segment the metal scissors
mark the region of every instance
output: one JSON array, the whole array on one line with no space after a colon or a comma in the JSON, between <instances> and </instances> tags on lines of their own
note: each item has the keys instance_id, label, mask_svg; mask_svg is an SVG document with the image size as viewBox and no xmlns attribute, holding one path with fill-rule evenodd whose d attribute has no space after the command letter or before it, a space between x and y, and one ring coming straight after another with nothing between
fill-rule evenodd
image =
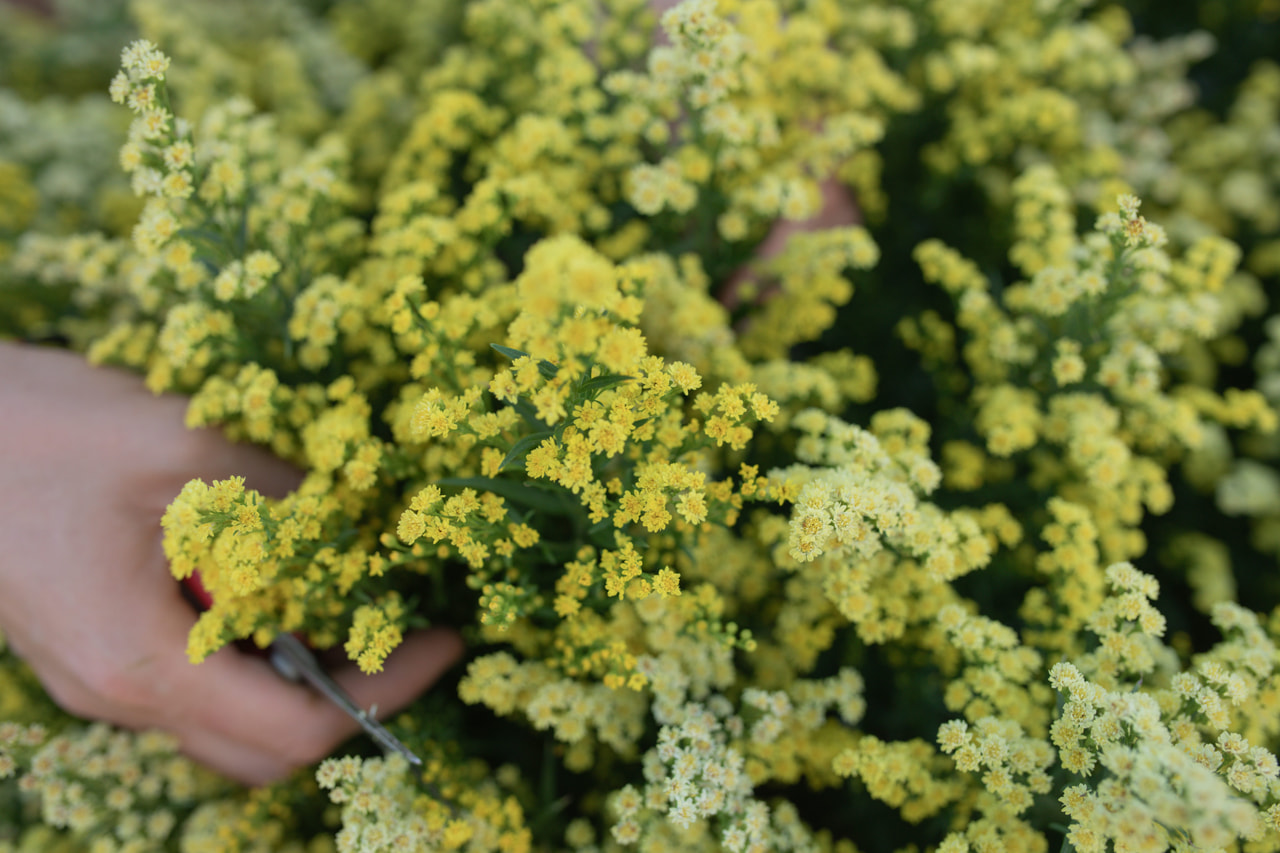
<instances>
[{"instance_id":1,"label":"metal scissors","mask_svg":"<svg viewBox=\"0 0 1280 853\"><path fill-rule=\"evenodd\" d=\"M304 682L325 697L349 716L387 753L400 753L411 765L422 766L422 760L373 717L375 710L367 711L360 707L345 689L325 671L309 648L293 634L280 632L266 649L266 655L275 670L288 680L295 682ZM212 597L203 585L197 573L183 580L182 585L187 598L202 611L212 604Z\"/></svg>"},{"instance_id":2,"label":"metal scissors","mask_svg":"<svg viewBox=\"0 0 1280 853\"><path fill-rule=\"evenodd\" d=\"M280 633L267 648L268 659L277 672L290 681L304 681L347 714L387 753L396 752L405 757L411 765L421 766L423 761L374 718L374 711L366 711L322 668L313 654L297 637L288 633Z\"/></svg>"}]
</instances>

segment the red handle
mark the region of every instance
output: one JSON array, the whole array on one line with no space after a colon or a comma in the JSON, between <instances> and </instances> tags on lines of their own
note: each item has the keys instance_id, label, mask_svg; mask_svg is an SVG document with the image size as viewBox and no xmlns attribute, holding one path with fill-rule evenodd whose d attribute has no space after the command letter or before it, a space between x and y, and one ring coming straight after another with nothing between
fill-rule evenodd
<instances>
[{"instance_id":1,"label":"red handle","mask_svg":"<svg viewBox=\"0 0 1280 853\"><path fill-rule=\"evenodd\" d=\"M184 597L200 612L206 611L212 606L213 596L204 585L200 575L198 571L193 571L191 575L181 581L181 585ZM260 648L249 638L237 640L235 644L241 651L263 657L269 656L268 650ZM305 643L303 634L295 631L294 636Z\"/></svg>"},{"instance_id":2,"label":"red handle","mask_svg":"<svg viewBox=\"0 0 1280 853\"><path fill-rule=\"evenodd\" d=\"M193 573L181 582L186 595L191 602L198 610L203 611L209 609L212 605L212 596L204 586L198 571L193 571Z\"/></svg>"}]
</instances>

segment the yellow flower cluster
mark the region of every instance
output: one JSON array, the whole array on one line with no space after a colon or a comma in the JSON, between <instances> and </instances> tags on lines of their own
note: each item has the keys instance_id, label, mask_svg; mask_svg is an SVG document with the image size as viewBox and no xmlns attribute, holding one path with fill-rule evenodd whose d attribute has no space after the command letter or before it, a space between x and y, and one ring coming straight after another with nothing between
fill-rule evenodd
<instances>
[{"instance_id":1,"label":"yellow flower cluster","mask_svg":"<svg viewBox=\"0 0 1280 853\"><path fill-rule=\"evenodd\" d=\"M825 595L868 642L881 642L903 632L905 614L889 603L890 588L881 588L906 578L894 572L917 560L922 573L916 581L935 588L988 564L992 545L973 514L966 512L947 513L921 499L939 485L942 474L924 450L929 434L928 425L901 409L878 413L869 432L818 410L808 410L795 417L793 425L800 435L795 455L810 465L797 465L771 472L771 493L795 506L788 530L789 555L801 573L819 583Z\"/></svg>"},{"instance_id":2,"label":"yellow flower cluster","mask_svg":"<svg viewBox=\"0 0 1280 853\"><path fill-rule=\"evenodd\" d=\"M183 580L198 571L200 584L213 601L197 622L189 638L188 655L197 662L236 638L251 637L264 648L280 631L308 630L313 642L326 647L335 643L340 624L350 625L350 644L364 669L374 672L401 637L395 625L404 613L393 597L378 607L363 610L358 622L341 602L360 577L378 574L399 560L370 553L369 546L341 552L319 543L335 539L345 514L361 501L351 490L346 501L328 488L333 476L321 470L286 500L269 505L257 492L245 489L242 477L212 483L192 480L164 513L165 548L174 576ZM313 608L304 607L301 598L314 595Z\"/></svg>"},{"instance_id":3,"label":"yellow flower cluster","mask_svg":"<svg viewBox=\"0 0 1280 853\"><path fill-rule=\"evenodd\" d=\"M957 769L967 772L983 772L982 781L984 786L1001 804L1016 814L1024 812L1032 805L1034 795L1047 793L1053 788L1048 770L1054 759L1053 750L1041 739L1027 737L1015 721L986 715L976 720L972 728L963 721L955 720L943 724L938 733L938 741L942 751L953 756Z\"/></svg>"},{"instance_id":4,"label":"yellow flower cluster","mask_svg":"<svg viewBox=\"0 0 1280 853\"><path fill-rule=\"evenodd\" d=\"M643 756L645 785L641 789L628 785L610 795L615 820L610 833L623 846L666 843L674 827L687 843L701 847L709 840L700 830L707 819L717 822L722 848L736 851L804 849L814 841L789 804L769 805L753 797L753 788L771 779L792 780L803 772L822 785L832 785L831 766L835 753L850 739L826 716L833 706L846 726L856 724L865 708L860 677L848 669L825 681L796 681L791 691L743 690L739 709L722 694L712 694L704 703L689 699L690 682L680 680L680 665L669 657L646 660L658 699L653 712L661 724L656 745Z\"/></svg>"},{"instance_id":5,"label":"yellow flower cluster","mask_svg":"<svg viewBox=\"0 0 1280 853\"><path fill-rule=\"evenodd\" d=\"M1166 725L1159 701L1146 693L1110 691L1085 679L1072 664L1056 664L1051 673L1052 684L1069 697L1052 734L1066 769L1085 776L1097 767L1106 771L1106 777L1096 787L1077 785L1067 788L1062 795L1063 810L1074 820L1067 836L1076 849L1099 851L1118 839L1138 850L1163 850L1180 839L1200 847L1217 848L1236 838L1260 838L1264 830L1263 818L1250 800L1235 793L1254 794L1265 800L1279 773L1274 755L1263 749L1251 751L1240 736L1224 733L1218 741L1233 756L1226 763L1214 746L1184 747Z\"/></svg>"},{"instance_id":6,"label":"yellow flower cluster","mask_svg":"<svg viewBox=\"0 0 1280 853\"><path fill-rule=\"evenodd\" d=\"M387 601L372 605L363 605L354 612L349 638L343 647L350 659L356 661L361 670L367 674L381 671L383 662L393 649L401 643L403 638L401 627L405 608L397 594L392 593Z\"/></svg>"},{"instance_id":7,"label":"yellow flower cluster","mask_svg":"<svg viewBox=\"0 0 1280 853\"><path fill-rule=\"evenodd\" d=\"M597 742L606 744L621 754L632 754L643 729L644 704L634 692L617 690L600 684L585 684L560 675L552 668L537 662L520 662L507 652L498 652L473 660L459 688L460 699L471 704L482 703L501 715L511 715L519 709L525 712L531 725L540 730L552 729L557 739L567 745L566 761L576 769L586 769L592 762Z\"/></svg>"},{"instance_id":8,"label":"yellow flower cluster","mask_svg":"<svg viewBox=\"0 0 1280 853\"><path fill-rule=\"evenodd\" d=\"M348 157L341 141L332 135L305 149L281 134L271 117L255 115L250 101L239 97L208 109L197 126L171 113L166 76L170 59L144 39L126 49L122 70L111 84L112 99L129 105L137 114L121 154L121 165L132 177L136 193L150 195L131 234L135 253L122 270L126 292L141 310L135 323L119 324L94 343L90 358L147 367L149 387L158 392L175 387L194 392L217 366L262 343L252 330L263 325L301 285L323 271L336 253L346 252L359 232L354 222L339 217L349 192L340 179ZM79 270L104 260L73 256L62 260ZM165 321L158 326L148 315L160 309ZM138 340L155 342L149 353ZM308 361L317 359L312 341ZM301 311L295 323L308 323ZM308 299L301 308L315 311ZM248 242L241 228L255 236Z\"/></svg>"},{"instance_id":9,"label":"yellow flower cluster","mask_svg":"<svg viewBox=\"0 0 1280 853\"><path fill-rule=\"evenodd\" d=\"M836 773L842 776L856 776L865 787L868 795L896 809L907 823L917 823L937 814L957 801L963 792L956 780L947 778L941 772L946 759L938 755L931 745L922 739L887 742L865 733L854 747L842 751L836 758L833 766Z\"/></svg>"},{"instance_id":10,"label":"yellow flower cluster","mask_svg":"<svg viewBox=\"0 0 1280 853\"><path fill-rule=\"evenodd\" d=\"M1049 258L1020 258L1018 242L1010 254L1033 279L1007 288L998 304L974 269L937 242L922 243L915 252L926 278L943 286L956 299L958 325L969 334L963 355L981 384L971 394L979 404L974 422L995 457L1024 453L1041 443L1061 448L1062 460L1032 453L1028 457L1037 476L1047 482L1075 482L1062 496L1085 503L1103 525L1098 533L1106 558L1119 561L1140 553L1145 544L1134 527L1146 511L1166 512L1172 497L1159 455L1195 451L1214 422L1237 428L1275 429L1276 417L1257 392L1232 390L1220 397L1198 386L1165 389L1164 359L1215 333L1215 316L1228 309L1222 285L1239 254L1219 238L1205 238L1192 245L1181 259L1167 256L1163 231L1137 214L1138 199L1122 195L1118 212L1100 216L1096 232L1081 241L1069 234L1052 264ZM1028 170L1013 186L1016 198L1071 209L1055 176L1045 167ZM1044 224L1031 234L1048 233Z\"/></svg>"},{"instance_id":11,"label":"yellow flower cluster","mask_svg":"<svg viewBox=\"0 0 1280 853\"><path fill-rule=\"evenodd\" d=\"M1154 641L1165 635L1166 619L1152 603L1158 597L1159 583L1155 578L1137 570L1128 562L1110 565L1105 571L1110 593L1090 618L1089 629L1100 641L1098 648L1078 659L1079 666L1103 683L1111 683L1118 678L1140 677L1152 672L1156 666L1156 655L1163 651Z\"/></svg>"},{"instance_id":12,"label":"yellow flower cluster","mask_svg":"<svg viewBox=\"0 0 1280 853\"><path fill-rule=\"evenodd\" d=\"M434 794L427 794L415 781L404 758L396 753L384 759L359 759L351 757L324 760L316 771L316 779L334 804L340 805L342 826L335 836L336 853L390 853L402 850L437 850L498 851L505 853L526 853L532 849L529 830L524 826L524 815L514 796L505 794L490 782L477 785L474 772L449 772L441 756L431 756L422 775Z\"/></svg>"},{"instance_id":13,"label":"yellow flower cluster","mask_svg":"<svg viewBox=\"0 0 1280 853\"><path fill-rule=\"evenodd\" d=\"M181 822L199 800L221 792L225 784L177 753L175 740L156 731L136 736L101 724L50 737L39 725L22 726L12 722L0 722L0 780L20 772L18 790L38 798L42 821L49 827L67 830L75 836L94 839L93 851L161 851L177 836Z\"/></svg>"},{"instance_id":14,"label":"yellow flower cluster","mask_svg":"<svg viewBox=\"0 0 1280 853\"><path fill-rule=\"evenodd\" d=\"M877 142L883 133L882 108L864 96L821 87L821 80L859 67L879 100L901 107L911 102L911 94L883 66L875 67L864 54L834 52L822 34L832 21L821 16L785 21L771 4L744 4L735 28L713 1L679 3L660 19L668 43L651 51L645 72L617 71L604 78L604 88L626 105L616 116L629 141L638 137L649 144L668 144L672 152L658 164L640 163L629 170L623 190L638 213L657 218L665 210L684 214L699 204L699 199L715 191L727 194L729 204L714 222L721 238L737 243L772 219L804 220L817 212L821 192L812 175L827 173ZM811 126L804 137L789 138L780 128L793 123ZM812 92L812 99L794 97L799 92Z\"/></svg>"},{"instance_id":15,"label":"yellow flower cluster","mask_svg":"<svg viewBox=\"0 0 1280 853\"><path fill-rule=\"evenodd\" d=\"M949 643L958 650L965 666L948 686L944 699L949 709L962 712L972 723L991 718L997 710L1007 720L1035 734L1042 734L1047 725L1044 703L1047 692L1038 677L1043 667L1042 656L1034 649L1020 643L1016 634L1006 626L984 617L966 614L959 605L945 606L937 615L938 624L946 633Z\"/></svg>"}]
</instances>

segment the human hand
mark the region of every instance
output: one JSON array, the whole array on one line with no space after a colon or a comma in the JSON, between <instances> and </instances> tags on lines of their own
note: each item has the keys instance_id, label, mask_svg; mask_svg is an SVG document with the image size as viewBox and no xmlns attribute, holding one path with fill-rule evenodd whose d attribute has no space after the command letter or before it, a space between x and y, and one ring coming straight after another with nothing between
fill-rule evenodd
<instances>
[{"instance_id":1,"label":"human hand","mask_svg":"<svg viewBox=\"0 0 1280 853\"><path fill-rule=\"evenodd\" d=\"M241 782L261 785L322 758L358 728L346 715L306 687L284 681L265 660L227 647L195 667L186 658L186 636L196 617L167 568L159 520L166 506L188 480L245 475L247 484L268 495L281 496L299 484L299 472L258 447L232 444L215 431L185 429L182 398L151 395L136 376L90 366L70 352L0 343L0 548L0 626L14 651L28 662L54 701L71 713L136 729L155 728L175 733L187 755ZM362 706L394 711L411 701L461 655L462 642L454 632L434 630L409 634L378 675L366 676L348 662L332 674Z\"/></svg>"},{"instance_id":2,"label":"human hand","mask_svg":"<svg viewBox=\"0 0 1280 853\"><path fill-rule=\"evenodd\" d=\"M51 16L54 12L53 6L51 0L5 0L6 4L46 17Z\"/></svg>"},{"instance_id":3,"label":"human hand","mask_svg":"<svg viewBox=\"0 0 1280 853\"><path fill-rule=\"evenodd\" d=\"M796 234L861 223L861 214L853 194L845 184L833 177L819 183L821 199L818 211L810 218L799 221L780 219L774 222L764 240L757 246L751 261L733 272L718 292L718 300L728 308L736 308L745 301L765 302L777 291L768 289L761 293L754 293L744 301L742 290L745 283L754 279L756 265L778 255L786 246L789 240Z\"/></svg>"}]
</instances>

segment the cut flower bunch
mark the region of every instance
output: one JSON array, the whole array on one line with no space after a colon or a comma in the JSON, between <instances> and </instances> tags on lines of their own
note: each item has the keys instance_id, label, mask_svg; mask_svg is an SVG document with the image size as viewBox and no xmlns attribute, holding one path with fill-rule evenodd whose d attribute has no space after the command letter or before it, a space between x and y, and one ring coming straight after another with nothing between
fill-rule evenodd
<instances>
[{"instance_id":1,"label":"cut flower bunch","mask_svg":"<svg viewBox=\"0 0 1280 853\"><path fill-rule=\"evenodd\" d=\"M1080 0L685 0L659 15L643 0L237 0L182 3L66 3L53 23L0 9L0 335L61 344L142 375L152 392L185 395L187 423L267 448L305 473L295 492L269 499L238 478L188 482L163 514L164 548L176 580L197 574L213 600L187 639L192 665L238 640L264 646L283 630L377 673L410 630L441 624L461 630L469 649L456 673L385 724L425 761L417 768L360 740L286 782L246 791L189 762L163 733L122 731L61 712L0 637L0 853L15 851L812 850L1057 851L1280 850L1280 107L1280 64L1215 65L1215 39L1250 27L1280 37L1276 3L1244 0L1172 32L1143 4ZM832 193L852 193L863 222L817 225Z\"/></svg>"}]
</instances>

